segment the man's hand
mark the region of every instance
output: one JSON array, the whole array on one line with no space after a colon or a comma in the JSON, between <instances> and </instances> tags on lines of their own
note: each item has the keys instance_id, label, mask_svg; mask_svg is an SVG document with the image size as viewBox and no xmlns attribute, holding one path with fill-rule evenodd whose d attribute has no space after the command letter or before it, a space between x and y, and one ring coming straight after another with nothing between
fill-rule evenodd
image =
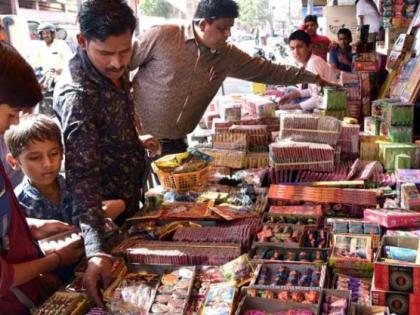
<instances>
[{"instance_id":1,"label":"man's hand","mask_svg":"<svg viewBox=\"0 0 420 315\"><path fill-rule=\"evenodd\" d=\"M106 216L114 220L122 213L126 210L126 206L124 200L120 199L115 199L117 200L108 200L102 201L102 210L105 211Z\"/></svg>"},{"instance_id":2,"label":"man's hand","mask_svg":"<svg viewBox=\"0 0 420 315\"><path fill-rule=\"evenodd\" d=\"M89 260L87 269L84 275L84 284L88 295L91 301L92 301L98 306L104 308L105 306L100 292L100 288L107 288L110 284L112 268L113 264L111 258L105 257L93 257Z\"/></svg>"},{"instance_id":3,"label":"man's hand","mask_svg":"<svg viewBox=\"0 0 420 315\"><path fill-rule=\"evenodd\" d=\"M289 93L280 98L279 103L281 105L283 105L289 103L291 101L300 97L300 95L299 91L293 91Z\"/></svg>"},{"instance_id":4,"label":"man's hand","mask_svg":"<svg viewBox=\"0 0 420 315\"><path fill-rule=\"evenodd\" d=\"M139 137L145 149L149 151L152 157L156 156L161 155L161 146L159 140L154 137L150 135L144 135Z\"/></svg>"},{"instance_id":5,"label":"man's hand","mask_svg":"<svg viewBox=\"0 0 420 315\"><path fill-rule=\"evenodd\" d=\"M40 240L51 236L60 233L70 231L76 231L75 226L56 220L42 220L30 218L27 218L27 222L30 228L32 236L36 240Z\"/></svg>"}]
</instances>

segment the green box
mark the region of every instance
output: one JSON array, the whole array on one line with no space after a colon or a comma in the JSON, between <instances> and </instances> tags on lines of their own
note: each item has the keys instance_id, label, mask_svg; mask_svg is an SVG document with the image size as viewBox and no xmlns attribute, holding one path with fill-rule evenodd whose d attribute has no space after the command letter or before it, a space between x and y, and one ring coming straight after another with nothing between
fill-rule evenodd
<instances>
[{"instance_id":1,"label":"green box","mask_svg":"<svg viewBox=\"0 0 420 315\"><path fill-rule=\"evenodd\" d=\"M386 170L391 171L395 170L395 164L396 156L400 154L406 154L410 156L413 161L416 149L416 145L412 144L404 143L379 143L379 158L381 162L384 166Z\"/></svg>"},{"instance_id":2,"label":"green box","mask_svg":"<svg viewBox=\"0 0 420 315\"><path fill-rule=\"evenodd\" d=\"M385 122L392 126L412 126L414 117L414 108L413 104L405 103L387 103L383 109L383 118Z\"/></svg>"},{"instance_id":3,"label":"green box","mask_svg":"<svg viewBox=\"0 0 420 315\"><path fill-rule=\"evenodd\" d=\"M387 136L390 138L391 142L400 143L411 143L413 135L412 134L412 127L394 126L392 126L385 122L382 122L380 126L380 135Z\"/></svg>"},{"instance_id":4,"label":"green box","mask_svg":"<svg viewBox=\"0 0 420 315\"><path fill-rule=\"evenodd\" d=\"M324 88L324 93L322 101L320 108L326 110L330 110L334 111L345 110L347 109L347 95L345 89L329 88Z\"/></svg>"}]
</instances>

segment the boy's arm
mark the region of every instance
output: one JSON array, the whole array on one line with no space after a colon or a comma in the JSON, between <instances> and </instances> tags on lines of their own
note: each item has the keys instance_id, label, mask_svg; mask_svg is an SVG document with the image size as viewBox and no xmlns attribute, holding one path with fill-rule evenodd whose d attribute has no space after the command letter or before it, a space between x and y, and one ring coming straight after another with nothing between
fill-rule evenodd
<instances>
[{"instance_id":1,"label":"boy's arm","mask_svg":"<svg viewBox=\"0 0 420 315\"><path fill-rule=\"evenodd\" d=\"M43 220L32 218L26 218L26 220L30 229L32 237L36 240L40 240L59 233L69 231L76 231L75 227L66 223L56 220Z\"/></svg>"}]
</instances>

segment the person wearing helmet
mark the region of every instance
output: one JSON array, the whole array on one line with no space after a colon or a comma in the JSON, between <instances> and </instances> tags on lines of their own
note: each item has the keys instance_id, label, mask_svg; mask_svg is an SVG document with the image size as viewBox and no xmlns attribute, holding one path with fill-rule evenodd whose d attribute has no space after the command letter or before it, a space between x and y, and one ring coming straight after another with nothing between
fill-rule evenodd
<instances>
[{"instance_id":1,"label":"person wearing helmet","mask_svg":"<svg viewBox=\"0 0 420 315\"><path fill-rule=\"evenodd\" d=\"M41 67L44 73L51 71L58 74L61 74L62 70L66 68L70 59L71 59L72 55L70 48L65 41L61 40L55 38L56 32L56 27L51 23L41 23L37 29L40 39L44 42L40 45L39 49L35 55L35 58L32 63L33 67L37 68Z\"/></svg>"}]
</instances>

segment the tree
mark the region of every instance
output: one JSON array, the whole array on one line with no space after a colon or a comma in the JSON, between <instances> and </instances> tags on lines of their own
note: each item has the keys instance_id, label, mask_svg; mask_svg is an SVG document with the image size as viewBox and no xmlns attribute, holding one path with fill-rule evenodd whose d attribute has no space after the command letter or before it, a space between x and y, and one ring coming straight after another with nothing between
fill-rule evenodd
<instances>
[{"instance_id":1,"label":"tree","mask_svg":"<svg viewBox=\"0 0 420 315\"><path fill-rule=\"evenodd\" d=\"M272 27L272 19L273 21L272 13L270 7L269 0L237 0L240 7L240 15L238 19L240 24L250 29L253 29L257 27L265 27L268 23Z\"/></svg>"},{"instance_id":2,"label":"tree","mask_svg":"<svg viewBox=\"0 0 420 315\"><path fill-rule=\"evenodd\" d=\"M147 16L155 16L168 18L171 12L172 12L172 8L170 4L164 0L140 0L140 9L141 13Z\"/></svg>"}]
</instances>

